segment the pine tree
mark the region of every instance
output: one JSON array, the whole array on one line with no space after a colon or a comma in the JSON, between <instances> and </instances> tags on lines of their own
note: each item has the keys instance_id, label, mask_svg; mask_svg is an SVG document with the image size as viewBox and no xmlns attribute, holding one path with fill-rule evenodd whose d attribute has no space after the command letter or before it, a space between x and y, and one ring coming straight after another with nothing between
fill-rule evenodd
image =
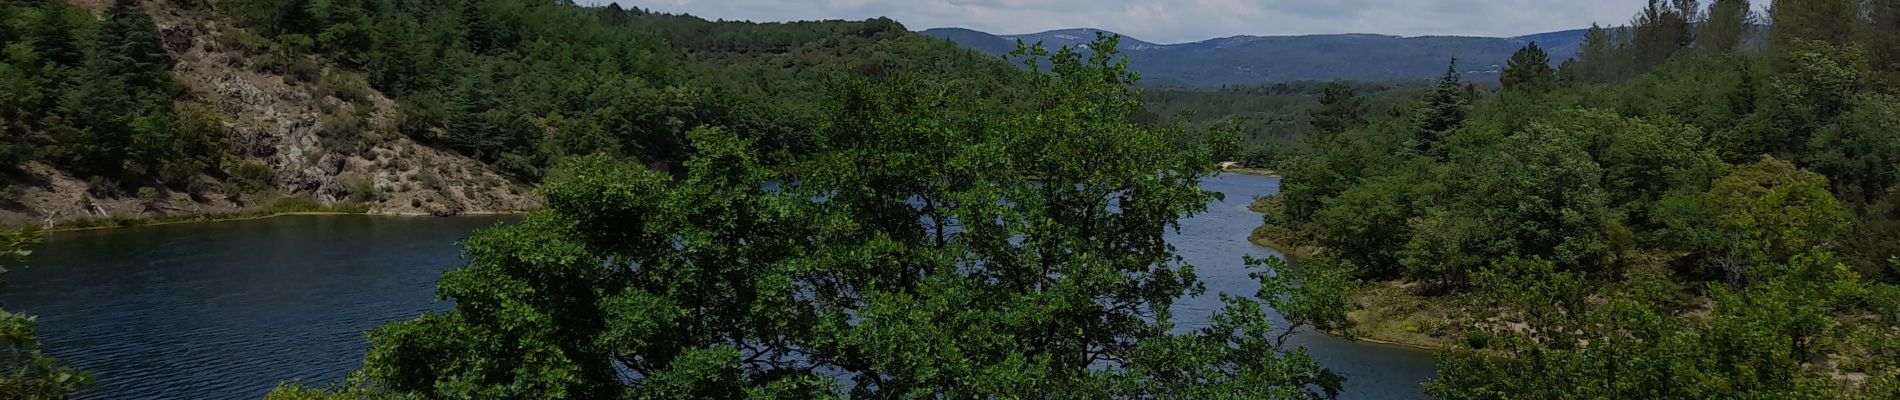
<instances>
[{"instance_id":1,"label":"pine tree","mask_svg":"<svg viewBox=\"0 0 1900 400\"><path fill-rule=\"evenodd\" d=\"M1442 144L1445 137L1451 132L1461 128L1468 116L1471 102L1475 95L1475 87L1464 82L1462 75L1457 71L1455 58L1444 75L1434 82L1426 96L1425 103L1416 115L1415 123L1417 130L1411 145L1420 154L1441 158L1446 154Z\"/></svg>"},{"instance_id":2,"label":"pine tree","mask_svg":"<svg viewBox=\"0 0 1900 400\"><path fill-rule=\"evenodd\" d=\"M170 72L175 62L165 51L162 40L154 22L140 9L137 0L116 0L108 10L100 31L99 48L91 67L100 71L104 74L124 79L130 90L148 97L155 101L168 101L177 89L177 85L172 79Z\"/></svg>"},{"instance_id":3,"label":"pine tree","mask_svg":"<svg viewBox=\"0 0 1900 400\"><path fill-rule=\"evenodd\" d=\"M1867 46L1870 51L1873 67L1888 85L1900 85L1900 0L1869 0L1866 4L1868 14L1872 20L1871 28L1867 37Z\"/></svg>"},{"instance_id":4,"label":"pine tree","mask_svg":"<svg viewBox=\"0 0 1900 400\"><path fill-rule=\"evenodd\" d=\"M1716 0L1710 5L1707 17L1697 37L1697 43L1701 50L1713 53L1724 53L1732 51L1740 47L1750 34L1758 20L1748 0Z\"/></svg>"},{"instance_id":5,"label":"pine tree","mask_svg":"<svg viewBox=\"0 0 1900 400\"><path fill-rule=\"evenodd\" d=\"M1553 87L1556 79L1555 72L1551 67L1548 54L1534 42L1515 53L1510 59L1500 78L1500 82L1505 90L1513 90L1537 92L1546 91Z\"/></svg>"},{"instance_id":6,"label":"pine tree","mask_svg":"<svg viewBox=\"0 0 1900 400\"><path fill-rule=\"evenodd\" d=\"M1663 64L1676 54L1692 45L1695 40L1692 27L1700 11L1699 2L1695 0L1650 0L1644 10L1632 21L1631 26L1635 35L1633 43L1635 57L1632 66L1637 73L1643 73Z\"/></svg>"},{"instance_id":7,"label":"pine tree","mask_svg":"<svg viewBox=\"0 0 1900 400\"><path fill-rule=\"evenodd\" d=\"M320 22L313 12L313 0L288 0L277 11L277 16L275 24L280 33L288 34L316 35L320 29Z\"/></svg>"},{"instance_id":8,"label":"pine tree","mask_svg":"<svg viewBox=\"0 0 1900 400\"><path fill-rule=\"evenodd\" d=\"M1370 107L1366 99L1359 95L1353 87L1343 82L1333 82L1325 88L1319 100L1320 107L1309 114L1310 122L1316 133L1315 138L1324 140L1350 130L1363 127L1368 123L1367 114Z\"/></svg>"},{"instance_id":9,"label":"pine tree","mask_svg":"<svg viewBox=\"0 0 1900 400\"><path fill-rule=\"evenodd\" d=\"M1614 34L1598 25L1593 25L1585 36L1571 72L1566 74L1577 82L1595 84L1613 83L1623 79L1622 71L1626 69L1628 52L1620 35Z\"/></svg>"},{"instance_id":10,"label":"pine tree","mask_svg":"<svg viewBox=\"0 0 1900 400\"><path fill-rule=\"evenodd\" d=\"M69 6L62 0L48 0L41 9L39 17L25 30L26 38L34 50L38 54L43 66L49 65L70 67L79 65L83 60L84 54L80 48L75 29L67 11Z\"/></svg>"},{"instance_id":11,"label":"pine tree","mask_svg":"<svg viewBox=\"0 0 1900 400\"><path fill-rule=\"evenodd\" d=\"M1838 45L1855 42L1863 26L1862 0L1775 0L1768 11L1772 22L1772 44L1779 48L1786 48L1796 40L1820 41Z\"/></svg>"}]
</instances>

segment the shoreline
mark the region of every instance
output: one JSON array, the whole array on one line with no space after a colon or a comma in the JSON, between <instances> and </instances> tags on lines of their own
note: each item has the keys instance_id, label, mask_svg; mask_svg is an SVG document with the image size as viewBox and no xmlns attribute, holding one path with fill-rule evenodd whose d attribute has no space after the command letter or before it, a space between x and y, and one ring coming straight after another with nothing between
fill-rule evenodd
<instances>
[{"instance_id":1,"label":"shoreline","mask_svg":"<svg viewBox=\"0 0 1900 400\"><path fill-rule=\"evenodd\" d=\"M251 221L288 217L309 216L344 216L452 218L456 217L525 215L529 212L501 212L495 211L467 212L449 216L439 216L427 213L392 213L344 211L286 211L282 212L261 212L255 213L241 212L217 214L204 214L170 217L146 217L118 220L107 218L92 220L77 220L77 222L96 221L106 222L95 226L55 225L51 227L43 227L24 225L0 226L0 229L13 229L24 228L35 229L46 234L86 232L145 227L192 224Z\"/></svg>"},{"instance_id":2,"label":"shoreline","mask_svg":"<svg viewBox=\"0 0 1900 400\"><path fill-rule=\"evenodd\" d=\"M1435 353L1451 349L1450 339L1434 340L1414 340L1398 333L1381 329L1356 332L1351 338L1334 331L1315 330L1315 332L1332 337L1347 340L1422 352ZM1369 313L1388 314L1392 309L1367 307L1365 299L1375 296L1397 298L1405 297L1376 293L1390 286L1380 282L1363 282L1350 295L1360 308L1349 313L1349 319L1359 328L1396 324L1412 327L1407 319L1375 318L1364 316ZM1249 238L1249 243L1275 251L1292 258L1311 257L1313 252L1302 250L1290 250L1274 245L1272 241L1262 238ZM1436 305L1426 301L1414 301L1414 306L1421 303ZM1412 333L1409 329L1400 331ZM1415 300L1420 298L1414 296L1410 297Z\"/></svg>"},{"instance_id":3,"label":"shoreline","mask_svg":"<svg viewBox=\"0 0 1900 400\"><path fill-rule=\"evenodd\" d=\"M1281 178L1281 175L1277 171L1264 169L1248 168L1230 168L1228 169L1223 169L1219 172L1237 174L1258 176L1276 178Z\"/></svg>"},{"instance_id":4,"label":"shoreline","mask_svg":"<svg viewBox=\"0 0 1900 400\"><path fill-rule=\"evenodd\" d=\"M1430 326L1442 326L1443 319L1430 317L1434 315L1447 315L1455 309L1439 299L1416 296L1401 286L1388 282L1362 282L1348 295L1358 308L1350 312L1348 318L1356 325L1351 338L1334 331L1314 331L1336 338L1416 351L1435 353L1453 348L1457 339L1425 333ZM1262 224L1249 234L1248 243L1275 251L1292 260L1315 257L1325 250L1315 246L1289 246L1274 238L1276 232L1286 234ZM1261 208L1249 207L1257 213Z\"/></svg>"}]
</instances>

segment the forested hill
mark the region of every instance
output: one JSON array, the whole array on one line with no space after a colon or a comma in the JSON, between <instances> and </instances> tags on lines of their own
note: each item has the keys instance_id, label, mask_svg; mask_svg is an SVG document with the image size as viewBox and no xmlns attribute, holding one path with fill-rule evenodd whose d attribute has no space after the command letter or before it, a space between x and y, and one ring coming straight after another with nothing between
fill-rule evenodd
<instances>
[{"instance_id":1,"label":"forested hill","mask_svg":"<svg viewBox=\"0 0 1900 400\"><path fill-rule=\"evenodd\" d=\"M339 210L438 215L538 209L531 192L546 170L572 156L602 153L671 170L692 150L685 133L706 127L738 132L763 146L793 152L820 123L812 110L827 106L822 93L846 78L924 74L964 80L957 90L998 91L1020 73L1001 60L911 32L892 20L771 23L714 22L690 16L539 0L408 1L342 0L55 0L0 2L0 44L10 49L0 66L0 187L0 224L117 223L141 218L248 212Z\"/></svg>"},{"instance_id":2,"label":"forested hill","mask_svg":"<svg viewBox=\"0 0 1900 400\"><path fill-rule=\"evenodd\" d=\"M1161 45L1125 37L1121 49L1130 59L1132 68L1142 73L1146 84L1169 86L1202 86L1245 85L1307 80L1325 81L1336 80L1376 81L1427 80L1442 74L1448 61L1456 57L1467 80L1494 81L1512 53L1532 41L1549 50L1551 59L1558 63L1575 55L1586 31L1572 30L1506 38L1438 36L1408 37L1362 34L1290 36L1236 36L1189 43ZM1074 29L1022 35L997 35L961 28L939 28L920 32L925 35L949 40L967 48L999 55L1013 50L1017 41L1053 46L1085 44L1098 29Z\"/></svg>"}]
</instances>

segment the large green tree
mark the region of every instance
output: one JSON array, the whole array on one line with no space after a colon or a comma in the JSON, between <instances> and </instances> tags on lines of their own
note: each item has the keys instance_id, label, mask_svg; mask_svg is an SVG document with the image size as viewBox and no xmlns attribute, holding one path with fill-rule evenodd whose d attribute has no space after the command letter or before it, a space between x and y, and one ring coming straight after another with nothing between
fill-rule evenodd
<instances>
[{"instance_id":1,"label":"large green tree","mask_svg":"<svg viewBox=\"0 0 1900 400\"><path fill-rule=\"evenodd\" d=\"M1534 92L1541 92L1551 89L1556 79L1556 71L1551 67L1548 53L1533 42L1516 52L1509 60L1500 78L1500 82L1505 90L1512 90Z\"/></svg>"},{"instance_id":2,"label":"large green tree","mask_svg":"<svg viewBox=\"0 0 1900 400\"><path fill-rule=\"evenodd\" d=\"M1462 73L1457 70L1457 63L1454 59L1443 75L1435 81L1423 99L1423 103L1414 115L1414 122L1417 128L1412 140L1412 147L1419 154L1435 157L1443 157L1447 151L1446 140L1451 133L1464 125L1476 96L1475 86L1464 81Z\"/></svg>"},{"instance_id":3,"label":"large green tree","mask_svg":"<svg viewBox=\"0 0 1900 400\"><path fill-rule=\"evenodd\" d=\"M1650 71L1666 62L1695 43L1695 33L1694 24L1698 23L1701 9L1699 0L1650 0L1647 5L1630 23L1633 36L1632 46L1634 54L1631 67L1639 73Z\"/></svg>"},{"instance_id":4,"label":"large green tree","mask_svg":"<svg viewBox=\"0 0 1900 400\"><path fill-rule=\"evenodd\" d=\"M1736 50L1749 39L1758 21L1749 0L1715 0L1710 4L1706 19L1696 37L1696 44L1703 52L1724 53Z\"/></svg>"},{"instance_id":5,"label":"large green tree","mask_svg":"<svg viewBox=\"0 0 1900 400\"><path fill-rule=\"evenodd\" d=\"M1350 85L1344 82L1334 82L1327 85L1318 100L1318 108L1309 113L1310 122L1315 132L1314 137L1324 140L1331 137L1335 137L1347 131L1364 127L1368 123L1370 107L1366 99L1362 96Z\"/></svg>"},{"instance_id":6,"label":"large green tree","mask_svg":"<svg viewBox=\"0 0 1900 400\"><path fill-rule=\"evenodd\" d=\"M466 244L470 264L444 275L439 291L456 309L378 328L357 388L337 391L447 399L510 398L1196 398L1328 398L1336 395L1342 381L1300 350L1283 350L1285 334L1301 325L1336 327L1343 318L1338 278L1297 279L1299 269L1257 274L1264 289L1253 295L1222 296L1227 307L1191 333L1172 324L1174 300L1203 291L1193 271L1164 239L1168 231L1217 196L1197 186L1230 141L1189 141L1177 130L1148 128L1128 121L1138 110L1132 75L1113 52L1037 51L1019 52L1033 68L1031 109L999 108L980 98L947 96L950 83L901 76L878 82L844 82L835 87L814 154L784 163L769 162L755 143L722 129L696 129L687 138L695 153L679 179L604 157L573 159L542 188L550 207L518 224L480 232ZM1279 306L1294 326L1274 326L1264 311ZM1116 40L1103 37L1090 48L1114 49ZM309 395L300 389L283 389L283 398Z\"/></svg>"},{"instance_id":7,"label":"large green tree","mask_svg":"<svg viewBox=\"0 0 1900 400\"><path fill-rule=\"evenodd\" d=\"M1769 7L1768 14L1772 24L1771 33L1772 45L1779 47L1790 45L1797 40L1819 41L1835 45L1842 45L1855 42L1867 27L1864 23L1863 0L1774 0Z\"/></svg>"}]
</instances>

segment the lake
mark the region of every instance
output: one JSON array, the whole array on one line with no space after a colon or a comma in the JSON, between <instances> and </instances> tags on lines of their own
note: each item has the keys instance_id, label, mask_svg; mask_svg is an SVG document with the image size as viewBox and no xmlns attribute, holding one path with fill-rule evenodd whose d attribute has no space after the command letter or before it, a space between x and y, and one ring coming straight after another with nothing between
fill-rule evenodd
<instances>
[{"instance_id":1,"label":"lake","mask_svg":"<svg viewBox=\"0 0 1900 400\"><path fill-rule=\"evenodd\" d=\"M384 323L449 308L434 300L434 284L443 272L460 263L458 242L475 230L506 222L504 217L429 218L358 216L309 216L233 222L160 226L52 234L35 252L27 269L10 272L2 299L7 309L39 316L41 341L47 352L65 364L94 373L96 384L78 394L79 399L259 399L280 381L335 382L359 366L369 346L362 332ZM1215 293L1251 294L1259 287L1241 266L1242 256L1278 256L1245 240L1261 218L1246 208L1254 197L1279 191L1279 179L1231 174L1209 179L1203 187L1226 194L1226 199L1211 204L1207 213L1186 221L1170 240L1207 283L1209 294L1177 303L1176 315L1182 326L1200 325L1219 304ZM1431 353L1302 333L1294 339L1328 367L1348 377L1346 399L1422 399L1418 384L1435 373Z\"/></svg>"}]
</instances>

